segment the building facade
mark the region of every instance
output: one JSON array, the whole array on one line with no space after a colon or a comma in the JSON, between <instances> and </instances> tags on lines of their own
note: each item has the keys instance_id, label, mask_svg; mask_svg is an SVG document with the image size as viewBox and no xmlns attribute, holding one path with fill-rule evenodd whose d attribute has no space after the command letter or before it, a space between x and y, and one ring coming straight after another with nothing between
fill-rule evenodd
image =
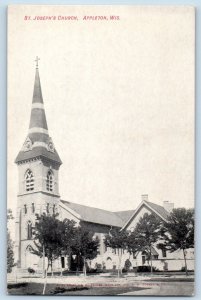
<instances>
[{"instance_id":1,"label":"building facade","mask_svg":"<svg viewBox=\"0 0 201 300\"><path fill-rule=\"evenodd\" d=\"M15 162L18 168L19 186L17 200L17 207L15 243L15 253L18 269L24 269L32 268L35 270L42 270L42 259L31 253L31 247L34 247L32 232L36 219L36 214L48 213L52 214L58 212L61 219L67 218L74 221L78 224L82 223L99 238L100 243L98 255L96 258L88 263L91 268L113 269L118 268L118 250L114 250L106 247L104 243L104 236L109 233L111 228L121 228L132 230L144 213L154 213L164 221L173 207L173 203L165 202L162 207L149 201L147 197L143 196L141 204L134 210L115 212L108 211L78 204L61 199L59 192L59 181L58 177L59 169L62 163L54 145L52 139L49 135L42 94L38 66L36 69L30 123L27 136L21 150L18 154ZM184 265L183 257L181 251L169 253L153 248L153 266L160 270L180 270ZM128 259L130 263L130 268L148 264L145 252L138 253L135 257L124 250L121 263L122 268ZM63 257L55 261L53 265L54 270L67 269L73 270L77 268L73 257ZM189 269L194 269L194 249L189 249L187 255L188 265Z\"/></svg>"}]
</instances>

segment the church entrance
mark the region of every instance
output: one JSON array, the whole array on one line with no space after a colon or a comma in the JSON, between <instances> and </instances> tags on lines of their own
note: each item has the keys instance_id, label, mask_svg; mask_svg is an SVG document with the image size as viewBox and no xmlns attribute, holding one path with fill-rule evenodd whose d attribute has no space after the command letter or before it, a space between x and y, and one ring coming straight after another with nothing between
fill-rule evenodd
<instances>
[{"instance_id":1,"label":"church entrance","mask_svg":"<svg viewBox=\"0 0 201 300\"><path fill-rule=\"evenodd\" d=\"M84 263L83 262L83 258L79 255L71 255L70 258L70 271L76 271L74 272L83 271L83 267Z\"/></svg>"},{"instance_id":2,"label":"church entrance","mask_svg":"<svg viewBox=\"0 0 201 300\"><path fill-rule=\"evenodd\" d=\"M38 256L37 256L32 253L31 252L32 248L29 244L29 247L28 245L25 251L25 268L28 268L26 269L30 268L36 270L38 266Z\"/></svg>"}]
</instances>

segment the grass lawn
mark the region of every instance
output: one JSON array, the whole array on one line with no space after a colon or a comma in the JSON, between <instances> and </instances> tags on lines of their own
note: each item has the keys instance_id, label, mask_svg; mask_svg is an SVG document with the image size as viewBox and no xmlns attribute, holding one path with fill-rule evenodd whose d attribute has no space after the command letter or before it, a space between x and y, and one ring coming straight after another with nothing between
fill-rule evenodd
<instances>
[{"instance_id":1,"label":"grass lawn","mask_svg":"<svg viewBox=\"0 0 201 300\"><path fill-rule=\"evenodd\" d=\"M98 287L85 287L79 286L75 287L71 286L54 284L47 284L46 289L46 295L85 295L85 296L89 295L93 296L94 295L117 295L123 293L142 290L147 288L133 287L124 287L119 286L105 287L104 286ZM8 294L13 295L41 295L42 293L43 288L43 284L37 283L22 283L20 284L8 284Z\"/></svg>"}]
</instances>

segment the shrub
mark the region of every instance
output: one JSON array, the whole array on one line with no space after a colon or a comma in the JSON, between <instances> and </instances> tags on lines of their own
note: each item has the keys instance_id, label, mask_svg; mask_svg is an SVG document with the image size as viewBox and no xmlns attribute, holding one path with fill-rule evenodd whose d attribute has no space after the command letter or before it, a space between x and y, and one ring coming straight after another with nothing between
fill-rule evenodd
<instances>
[{"instance_id":1,"label":"shrub","mask_svg":"<svg viewBox=\"0 0 201 300\"><path fill-rule=\"evenodd\" d=\"M138 266L137 268L137 272L151 272L151 266ZM155 267L152 267L153 272L155 272L159 270Z\"/></svg>"},{"instance_id":2,"label":"shrub","mask_svg":"<svg viewBox=\"0 0 201 300\"><path fill-rule=\"evenodd\" d=\"M97 269L97 271L100 271L102 268L102 264L96 263L96 265L95 265Z\"/></svg>"},{"instance_id":3,"label":"shrub","mask_svg":"<svg viewBox=\"0 0 201 300\"><path fill-rule=\"evenodd\" d=\"M97 269L95 268L91 268L87 270L87 273L97 273Z\"/></svg>"},{"instance_id":4,"label":"shrub","mask_svg":"<svg viewBox=\"0 0 201 300\"><path fill-rule=\"evenodd\" d=\"M35 272L35 270L34 269L29 267L28 270L28 271L30 274L34 274Z\"/></svg>"},{"instance_id":5,"label":"shrub","mask_svg":"<svg viewBox=\"0 0 201 300\"><path fill-rule=\"evenodd\" d=\"M125 261L124 268L127 272L128 271L132 265L129 259L128 259Z\"/></svg>"},{"instance_id":6,"label":"shrub","mask_svg":"<svg viewBox=\"0 0 201 300\"><path fill-rule=\"evenodd\" d=\"M128 270L125 268L123 268L122 271L122 273L127 273Z\"/></svg>"}]
</instances>

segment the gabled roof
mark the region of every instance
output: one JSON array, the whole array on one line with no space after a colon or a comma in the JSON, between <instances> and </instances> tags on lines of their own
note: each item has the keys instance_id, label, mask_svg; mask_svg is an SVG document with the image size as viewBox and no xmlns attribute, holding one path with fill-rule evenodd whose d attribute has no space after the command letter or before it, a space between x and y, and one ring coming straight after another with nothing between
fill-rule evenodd
<instances>
[{"instance_id":1,"label":"gabled roof","mask_svg":"<svg viewBox=\"0 0 201 300\"><path fill-rule=\"evenodd\" d=\"M153 255L157 255L158 257L159 254L154 247L151 246L151 254Z\"/></svg>"},{"instance_id":2,"label":"gabled roof","mask_svg":"<svg viewBox=\"0 0 201 300\"><path fill-rule=\"evenodd\" d=\"M148 202L147 203L151 208L157 212L158 212L158 213L163 219L167 219L167 218L169 214L170 213L166 210L165 209L165 208L159 205L148 201L144 201L144 202Z\"/></svg>"},{"instance_id":3,"label":"gabled roof","mask_svg":"<svg viewBox=\"0 0 201 300\"><path fill-rule=\"evenodd\" d=\"M130 217L125 223L123 226L123 229L128 226L143 206L145 206L150 210L157 215L164 221L166 221L169 214L169 212L163 207L157 204L153 203L149 201L143 200L137 208Z\"/></svg>"},{"instance_id":4,"label":"gabled roof","mask_svg":"<svg viewBox=\"0 0 201 300\"><path fill-rule=\"evenodd\" d=\"M112 226L117 227L122 227L124 222L120 216L117 213L101 209L83 205L67 201L61 200L60 200L65 206L71 210L76 212L80 217L81 220L87 222L95 223L99 224Z\"/></svg>"},{"instance_id":5,"label":"gabled roof","mask_svg":"<svg viewBox=\"0 0 201 300\"><path fill-rule=\"evenodd\" d=\"M116 214L125 222L132 216L135 210L129 210L125 211L118 211L114 213Z\"/></svg>"},{"instance_id":6,"label":"gabled roof","mask_svg":"<svg viewBox=\"0 0 201 300\"><path fill-rule=\"evenodd\" d=\"M75 203L63 200L60 200L71 213L75 212L79 219L83 221L93 223L122 228L122 227L125 228L132 220L143 205L147 206L149 209L155 213L164 220L166 220L169 213L161 206L151 202L147 201L142 201L136 210L132 210L113 212L101 209L88 206Z\"/></svg>"}]
</instances>

